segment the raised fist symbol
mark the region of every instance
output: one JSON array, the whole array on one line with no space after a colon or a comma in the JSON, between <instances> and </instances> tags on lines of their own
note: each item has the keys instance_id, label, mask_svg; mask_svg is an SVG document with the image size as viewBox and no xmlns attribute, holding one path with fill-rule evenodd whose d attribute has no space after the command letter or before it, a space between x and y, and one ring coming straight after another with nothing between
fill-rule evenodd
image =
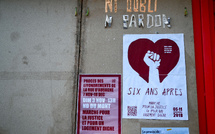
<instances>
[{"instance_id":1,"label":"raised fist symbol","mask_svg":"<svg viewBox=\"0 0 215 134\"><path fill-rule=\"evenodd\" d=\"M160 60L160 55L148 50L143 59L143 60L149 68L149 83L151 83L153 81L157 83L158 82L160 82L159 78L159 74L158 69L160 65L161 59Z\"/></svg>"},{"instance_id":2,"label":"raised fist symbol","mask_svg":"<svg viewBox=\"0 0 215 134\"><path fill-rule=\"evenodd\" d=\"M160 60L160 55L150 51L146 51L148 52L145 54L143 61L144 59L144 61L147 65L148 66L151 68L153 68L157 69L160 65L161 59Z\"/></svg>"}]
</instances>

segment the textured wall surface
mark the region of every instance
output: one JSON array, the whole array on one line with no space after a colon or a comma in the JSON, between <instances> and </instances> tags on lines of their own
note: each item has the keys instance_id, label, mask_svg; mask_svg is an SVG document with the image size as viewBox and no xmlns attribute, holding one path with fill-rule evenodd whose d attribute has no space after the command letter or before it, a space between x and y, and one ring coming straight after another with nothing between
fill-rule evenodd
<instances>
[{"instance_id":1,"label":"textured wall surface","mask_svg":"<svg viewBox=\"0 0 215 134\"><path fill-rule=\"evenodd\" d=\"M76 1L66 0L29 0L1 0L0 5L0 86L0 134L50 134L70 134L75 128L74 124L75 120L75 109L76 99L74 98L76 95L76 89L74 88L75 80L76 41L76 36L77 18L75 15L75 8L77 5Z\"/></svg>"},{"instance_id":2,"label":"textured wall surface","mask_svg":"<svg viewBox=\"0 0 215 134\"><path fill-rule=\"evenodd\" d=\"M123 29L122 20L122 15L140 14L134 12L130 13L126 12L126 0L118 0L117 13L111 12L105 13L105 0L83 0L83 8L80 1L76 0L0 0L0 100L0 134L66 134L75 133L77 85L77 77L79 73L88 74L122 74L122 60L123 34L153 34L157 32L161 34L172 33L184 33L187 80L188 105L189 117L189 121L144 120L122 119L122 134L139 134L141 127L189 127L191 134L198 134L198 116L196 90L195 64L193 34L191 0L158 0L157 12L150 13L151 15L164 14L171 17L172 28L155 27L149 28L133 28ZM111 28L104 28L105 16L107 14L113 16L113 24ZM184 7L187 7L188 12L188 16L184 17ZM89 16L85 16L88 7L90 12ZM78 15L75 17L75 7L77 7ZM82 15L80 14L82 6ZM142 14L146 16L147 12Z\"/></svg>"}]
</instances>

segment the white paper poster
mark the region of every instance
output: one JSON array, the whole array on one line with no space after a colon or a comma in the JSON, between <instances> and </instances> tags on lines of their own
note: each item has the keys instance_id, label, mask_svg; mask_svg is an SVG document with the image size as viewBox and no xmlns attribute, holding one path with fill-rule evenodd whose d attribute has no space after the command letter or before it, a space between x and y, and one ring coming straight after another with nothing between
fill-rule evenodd
<instances>
[{"instance_id":1,"label":"white paper poster","mask_svg":"<svg viewBox=\"0 0 215 134\"><path fill-rule=\"evenodd\" d=\"M189 128L185 127L181 127L183 128L141 128L141 134L189 134Z\"/></svg>"},{"instance_id":2,"label":"white paper poster","mask_svg":"<svg viewBox=\"0 0 215 134\"><path fill-rule=\"evenodd\" d=\"M187 99L186 74L185 65L184 40L184 34L128 34L123 36L123 118L150 119L178 120L188 120Z\"/></svg>"}]
</instances>

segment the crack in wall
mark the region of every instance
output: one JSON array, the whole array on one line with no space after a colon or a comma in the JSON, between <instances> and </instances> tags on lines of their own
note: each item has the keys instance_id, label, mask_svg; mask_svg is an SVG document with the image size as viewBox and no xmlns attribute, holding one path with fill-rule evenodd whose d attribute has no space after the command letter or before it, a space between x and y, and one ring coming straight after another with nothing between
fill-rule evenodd
<instances>
[{"instance_id":1,"label":"crack in wall","mask_svg":"<svg viewBox=\"0 0 215 134\"><path fill-rule=\"evenodd\" d=\"M78 3L77 10L77 22L76 39L76 52L75 56L76 54L75 61L76 59L75 64L76 62L75 67L75 73L76 71L74 78L75 76L74 81L74 88L72 88L76 91L75 92L74 94L76 95L74 101L76 103L72 103L76 105L73 105L73 109L71 114L72 114L72 124L76 124L75 125L72 125L72 133L76 133L77 123L76 123L77 121L77 112L76 112L78 107L77 106L78 90L78 85L79 85L78 83L80 70L81 58L81 47L82 31L82 21L83 5L83 0L77 0L77 5ZM73 110L74 112L75 110L75 115L73 115L74 114Z\"/></svg>"}]
</instances>

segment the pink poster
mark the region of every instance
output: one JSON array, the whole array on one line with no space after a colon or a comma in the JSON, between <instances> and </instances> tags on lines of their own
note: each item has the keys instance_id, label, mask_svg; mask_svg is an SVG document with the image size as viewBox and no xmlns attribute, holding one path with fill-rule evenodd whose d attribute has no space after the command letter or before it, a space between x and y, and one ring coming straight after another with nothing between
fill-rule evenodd
<instances>
[{"instance_id":1,"label":"pink poster","mask_svg":"<svg viewBox=\"0 0 215 134\"><path fill-rule=\"evenodd\" d=\"M77 130L77 134L101 134L99 133L108 134L121 134L121 87L121 76L119 75L80 75L79 80L79 84L78 107L78 111L77 126L78 126Z\"/></svg>"}]
</instances>

